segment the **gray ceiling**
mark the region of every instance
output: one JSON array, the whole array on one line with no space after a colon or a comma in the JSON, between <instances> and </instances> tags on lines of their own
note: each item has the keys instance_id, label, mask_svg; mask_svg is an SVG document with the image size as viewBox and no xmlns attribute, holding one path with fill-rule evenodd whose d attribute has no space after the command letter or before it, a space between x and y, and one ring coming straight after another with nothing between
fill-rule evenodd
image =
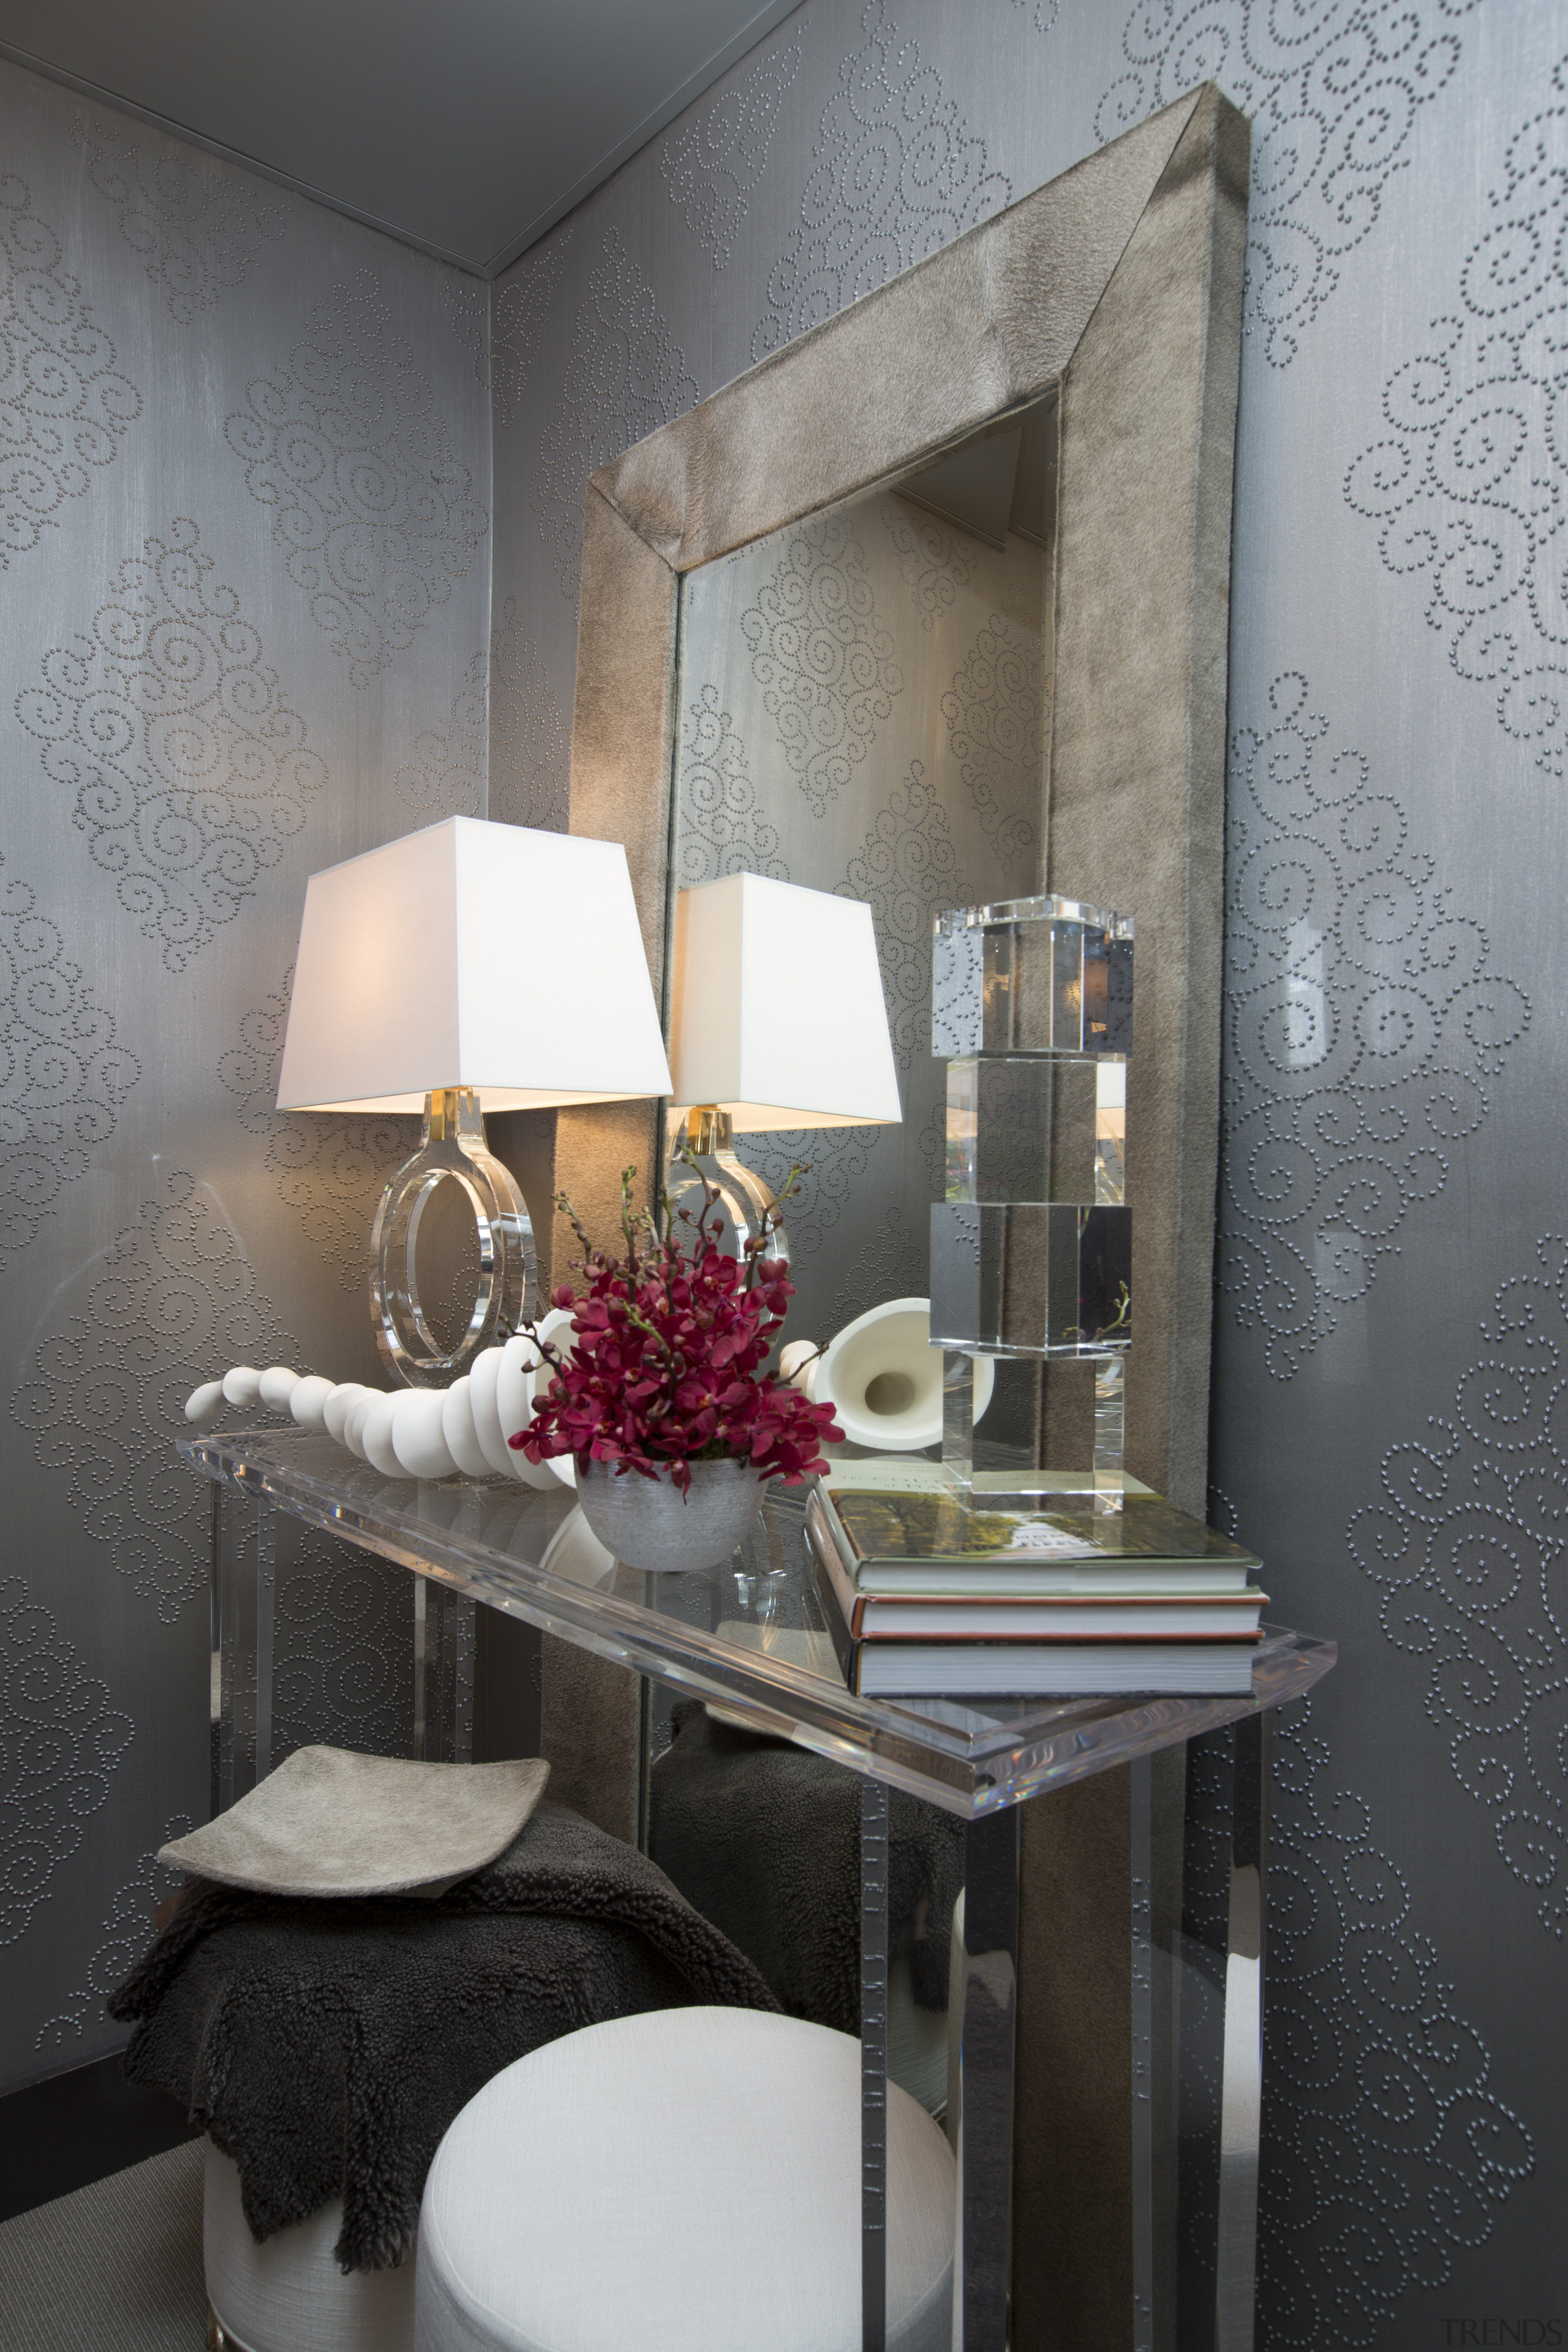
<instances>
[{"instance_id":1,"label":"gray ceiling","mask_svg":"<svg viewBox=\"0 0 1568 2352\"><path fill-rule=\"evenodd\" d=\"M416 246L487 277L504 268L792 11L795 0L0 0L0 53L169 129Z\"/></svg>"}]
</instances>

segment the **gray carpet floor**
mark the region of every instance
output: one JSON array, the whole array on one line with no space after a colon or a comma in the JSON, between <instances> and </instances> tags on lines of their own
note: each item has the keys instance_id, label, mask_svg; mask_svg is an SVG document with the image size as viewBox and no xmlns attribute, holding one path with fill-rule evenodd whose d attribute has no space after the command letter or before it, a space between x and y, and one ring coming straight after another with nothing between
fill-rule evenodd
<instances>
[{"instance_id":1,"label":"gray carpet floor","mask_svg":"<svg viewBox=\"0 0 1568 2352\"><path fill-rule=\"evenodd\" d=\"M4 2352L203 2352L205 2313L202 2248L203 2141L198 2138L0 2224L0 2346Z\"/></svg>"}]
</instances>

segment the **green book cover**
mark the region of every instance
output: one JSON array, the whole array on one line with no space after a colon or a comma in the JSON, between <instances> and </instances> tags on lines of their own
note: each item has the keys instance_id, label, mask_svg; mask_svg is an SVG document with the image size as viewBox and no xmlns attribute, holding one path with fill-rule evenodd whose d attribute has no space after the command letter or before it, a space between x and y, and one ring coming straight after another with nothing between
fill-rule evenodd
<instances>
[{"instance_id":1,"label":"green book cover","mask_svg":"<svg viewBox=\"0 0 1568 2352\"><path fill-rule=\"evenodd\" d=\"M1044 1564L1057 1560L1244 1564L1248 1570L1260 1565L1257 1557L1154 1494L1128 1496L1118 1514L1097 1514L1075 1496L1047 1510L1032 1500L1023 1507L1004 1507L990 1496L973 1506L951 1492L884 1490L839 1485L823 1482L851 1559L858 1568L879 1564Z\"/></svg>"}]
</instances>

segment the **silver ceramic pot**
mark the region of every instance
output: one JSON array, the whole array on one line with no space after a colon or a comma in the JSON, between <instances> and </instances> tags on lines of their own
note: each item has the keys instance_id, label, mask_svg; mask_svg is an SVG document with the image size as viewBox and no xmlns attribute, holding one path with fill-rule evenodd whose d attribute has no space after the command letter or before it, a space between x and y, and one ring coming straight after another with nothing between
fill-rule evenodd
<instances>
[{"instance_id":1,"label":"silver ceramic pot","mask_svg":"<svg viewBox=\"0 0 1568 2352\"><path fill-rule=\"evenodd\" d=\"M749 1534L761 1507L765 1485L751 1465L728 1457L691 1464L691 1484L685 1498L667 1475L651 1480L632 1471L618 1475L616 1465L595 1461L577 1478L578 1501L594 1532L616 1559L637 1570L668 1572L701 1569L728 1559Z\"/></svg>"}]
</instances>

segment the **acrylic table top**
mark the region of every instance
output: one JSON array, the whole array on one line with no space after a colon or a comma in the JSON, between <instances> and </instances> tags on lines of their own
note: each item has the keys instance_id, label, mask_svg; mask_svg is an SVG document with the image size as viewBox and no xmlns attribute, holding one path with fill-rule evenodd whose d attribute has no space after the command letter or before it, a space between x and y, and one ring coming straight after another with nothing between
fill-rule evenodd
<instances>
[{"instance_id":1,"label":"acrylic table top","mask_svg":"<svg viewBox=\"0 0 1568 2352\"><path fill-rule=\"evenodd\" d=\"M321 1435L282 1429L179 1438L178 1451L204 1474L594 1653L742 1715L748 1723L973 1819L1302 1696L1335 1663L1334 1643L1268 1626L1255 1654L1252 1697L1097 1697L959 1700L861 1698L844 1687L805 1551L804 1489L773 1488L751 1539L729 1562L681 1574L647 1574L615 1561L600 1548L565 1486L543 1493L508 1480L393 1481Z\"/></svg>"}]
</instances>

